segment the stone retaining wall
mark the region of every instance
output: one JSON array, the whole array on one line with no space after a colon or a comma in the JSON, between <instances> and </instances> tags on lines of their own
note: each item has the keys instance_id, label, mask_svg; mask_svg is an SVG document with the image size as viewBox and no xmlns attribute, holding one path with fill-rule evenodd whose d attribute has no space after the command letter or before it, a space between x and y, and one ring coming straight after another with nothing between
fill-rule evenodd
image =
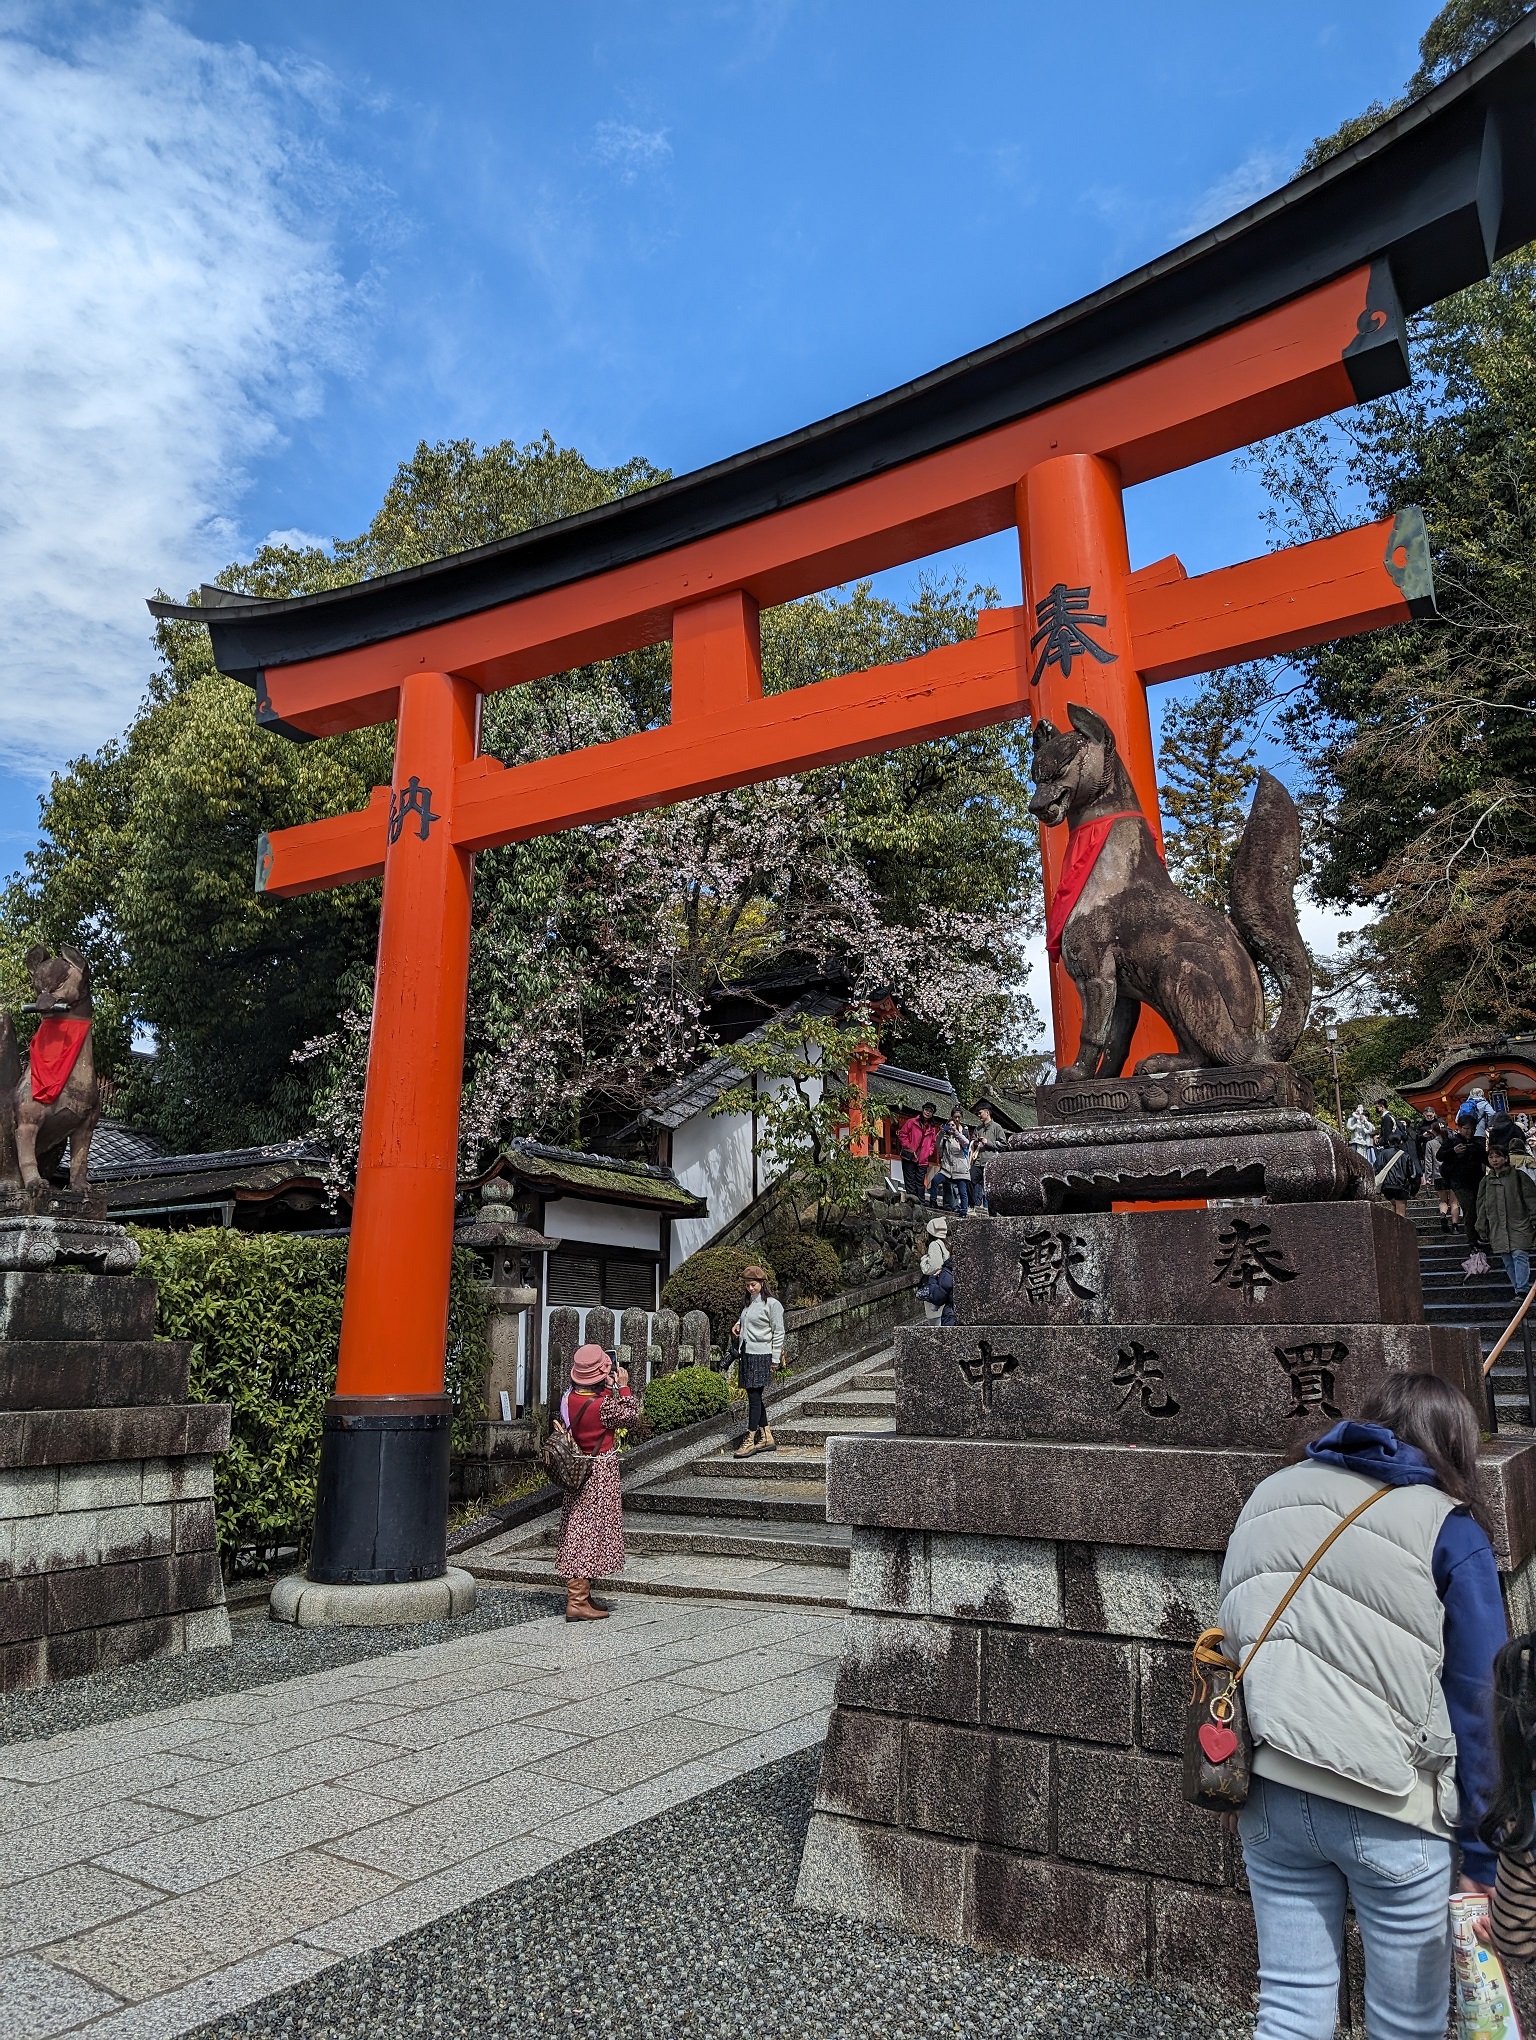
<instances>
[{"instance_id":1,"label":"stone retaining wall","mask_svg":"<svg viewBox=\"0 0 1536 2040\"><path fill-rule=\"evenodd\" d=\"M921 1313L914 1294L919 1274L914 1270L881 1277L822 1303L789 1310L786 1314L786 1351L793 1366L804 1367L831 1357L854 1359L888 1344L897 1326L913 1321Z\"/></svg>"}]
</instances>

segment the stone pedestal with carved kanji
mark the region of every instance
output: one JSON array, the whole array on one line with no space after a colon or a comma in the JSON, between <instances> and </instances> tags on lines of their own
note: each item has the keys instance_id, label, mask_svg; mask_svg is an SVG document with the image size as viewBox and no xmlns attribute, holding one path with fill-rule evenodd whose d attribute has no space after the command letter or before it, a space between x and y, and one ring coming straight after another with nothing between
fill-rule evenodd
<instances>
[{"instance_id":1,"label":"stone pedestal with carved kanji","mask_svg":"<svg viewBox=\"0 0 1536 2040\"><path fill-rule=\"evenodd\" d=\"M1291 1445L1353 1411L1389 1372L1433 1371L1482 1399L1476 1334L1425 1323L1413 1227L1341 1174L1321 1200L1116 1211L1062 1208L968 1222L952 1230L957 1324L896 1333L896 1435L832 1439L828 1453L829 1518L853 1526L847 1642L798 1889L799 1903L958 1941L1132 1977L1189 1985L1242 2005L1255 1989L1255 1936L1234 1836L1181 1798L1180 1758L1191 1642L1216 1617L1222 1552L1243 1501ZM1484 1490L1501 1569L1526 1594L1536 1540L1536 1446L1497 1438L1484 1449ZM1234 1167L1259 1174L1279 1155L1291 1172L1299 1143L1332 1167L1323 1128L1253 1126L1225 1133ZM1079 1203L1102 1202L1147 1142L1120 1124L1074 1191ZM1042 1127L1038 1143L989 1164L988 1188L1037 1182L1060 1143L1059 1128ZM1164 1118L1155 1136L1173 1150L1182 1130ZM1209 1147L1208 1123L1187 1136Z\"/></svg>"}]
</instances>

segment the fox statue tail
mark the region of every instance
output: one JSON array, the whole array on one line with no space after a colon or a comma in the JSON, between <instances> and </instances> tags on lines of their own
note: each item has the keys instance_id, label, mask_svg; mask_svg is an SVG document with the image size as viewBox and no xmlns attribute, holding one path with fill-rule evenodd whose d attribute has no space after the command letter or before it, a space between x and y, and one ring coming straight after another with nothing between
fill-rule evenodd
<instances>
[{"instance_id":1,"label":"fox statue tail","mask_svg":"<svg viewBox=\"0 0 1536 2040\"><path fill-rule=\"evenodd\" d=\"M1301 865L1300 816L1287 789L1267 771L1259 770L1256 794L1231 866L1229 886L1230 917L1251 957L1276 980L1282 997L1275 1023L1265 1038L1269 1053L1275 1061L1286 1061L1297 1044L1309 1015L1313 983L1311 958L1300 933L1293 896Z\"/></svg>"}]
</instances>

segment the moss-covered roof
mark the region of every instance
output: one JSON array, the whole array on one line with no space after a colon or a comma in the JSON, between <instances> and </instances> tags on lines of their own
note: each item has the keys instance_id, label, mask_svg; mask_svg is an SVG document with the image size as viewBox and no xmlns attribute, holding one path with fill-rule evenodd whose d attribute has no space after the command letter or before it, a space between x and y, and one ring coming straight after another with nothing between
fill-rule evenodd
<instances>
[{"instance_id":1,"label":"moss-covered roof","mask_svg":"<svg viewBox=\"0 0 1536 2040\"><path fill-rule=\"evenodd\" d=\"M654 1209L673 1217L703 1216L708 1212L708 1202L685 1189L670 1171L652 1164L551 1147L531 1142L515 1142L509 1146L494 1169L546 1196L569 1195Z\"/></svg>"}]
</instances>

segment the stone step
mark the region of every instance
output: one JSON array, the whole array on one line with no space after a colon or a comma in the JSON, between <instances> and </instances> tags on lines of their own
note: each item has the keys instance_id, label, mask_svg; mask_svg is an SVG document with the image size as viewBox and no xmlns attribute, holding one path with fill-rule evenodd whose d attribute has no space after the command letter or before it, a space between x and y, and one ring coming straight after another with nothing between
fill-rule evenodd
<instances>
[{"instance_id":1,"label":"stone step","mask_svg":"<svg viewBox=\"0 0 1536 2040\"><path fill-rule=\"evenodd\" d=\"M808 1417L850 1417L891 1415L894 1411L894 1384L891 1390L869 1391L861 1389L845 1389L828 1396L809 1399L801 1407L801 1414Z\"/></svg>"},{"instance_id":2,"label":"stone step","mask_svg":"<svg viewBox=\"0 0 1536 2040\"><path fill-rule=\"evenodd\" d=\"M833 1436L855 1436L888 1435L894 1431L894 1406L885 1418L861 1417L825 1418L791 1417L775 1423L773 1429L775 1440L782 1446L824 1446L827 1439Z\"/></svg>"},{"instance_id":3,"label":"stone step","mask_svg":"<svg viewBox=\"0 0 1536 2040\"><path fill-rule=\"evenodd\" d=\"M636 1553L617 1577L593 1580L592 1585L602 1596L611 1593L656 1595L670 1598L728 1600L772 1606L790 1605L840 1609L846 1606L845 1575L831 1566L701 1555ZM562 1592L564 1583L555 1572L553 1559L524 1557L472 1567L476 1577L490 1583L534 1585Z\"/></svg>"},{"instance_id":4,"label":"stone step","mask_svg":"<svg viewBox=\"0 0 1536 2040\"><path fill-rule=\"evenodd\" d=\"M852 1537L847 1526L812 1522L779 1525L746 1518L669 1516L647 1513L625 1517L626 1548L632 1553L678 1553L763 1559L786 1563L823 1565L847 1569ZM558 1526L552 1527L548 1543L558 1543Z\"/></svg>"},{"instance_id":5,"label":"stone step","mask_svg":"<svg viewBox=\"0 0 1536 2040\"><path fill-rule=\"evenodd\" d=\"M756 1479L724 1476L715 1478L683 1478L662 1482L624 1497L626 1516L630 1511L695 1516L730 1516L780 1522L826 1522L826 1496L824 1482Z\"/></svg>"},{"instance_id":6,"label":"stone step","mask_svg":"<svg viewBox=\"0 0 1536 2040\"><path fill-rule=\"evenodd\" d=\"M894 1393L896 1382L894 1369L888 1367L858 1378L853 1385L862 1390L877 1390L889 1393Z\"/></svg>"},{"instance_id":7,"label":"stone step","mask_svg":"<svg viewBox=\"0 0 1536 2040\"><path fill-rule=\"evenodd\" d=\"M688 1479L711 1479L736 1478L793 1482L825 1481L825 1451L811 1448L781 1446L774 1451L757 1453L748 1458L738 1459L731 1453L718 1453L700 1457L689 1464Z\"/></svg>"}]
</instances>

